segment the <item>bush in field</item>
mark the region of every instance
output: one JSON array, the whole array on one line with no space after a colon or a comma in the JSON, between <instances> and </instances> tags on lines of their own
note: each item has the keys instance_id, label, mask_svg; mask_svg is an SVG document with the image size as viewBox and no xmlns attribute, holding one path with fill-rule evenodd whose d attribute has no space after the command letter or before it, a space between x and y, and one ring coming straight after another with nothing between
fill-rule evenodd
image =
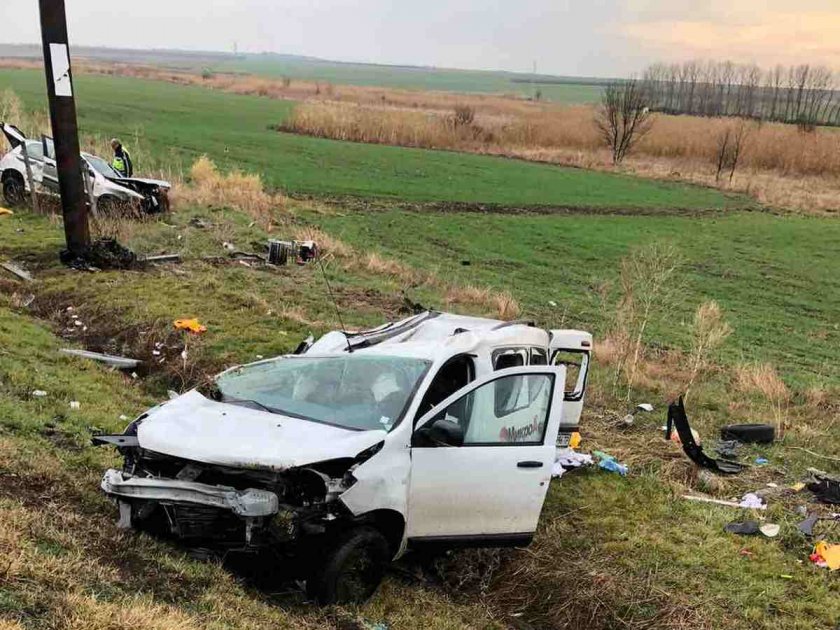
<instances>
[{"instance_id":1,"label":"bush in field","mask_svg":"<svg viewBox=\"0 0 840 630\"><path fill-rule=\"evenodd\" d=\"M208 206L229 207L247 213L266 230L270 230L273 222L274 213L285 209L285 200L281 194L270 194L264 191L261 176L233 171L226 174L220 173L214 162L202 155L190 168L190 180L187 185L176 188L176 198L178 203L192 204Z\"/></svg>"},{"instance_id":2,"label":"bush in field","mask_svg":"<svg viewBox=\"0 0 840 630\"><path fill-rule=\"evenodd\" d=\"M676 296L681 288L677 275L683 263L682 258L677 249L671 245L654 243L634 250L620 262L620 296L613 315L613 322L609 335L615 357L614 386L616 390L622 379L627 387L626 395L629 400L636 381L638 367L641 360L650 324L654 321L666 318L673 310Z\"/></svg>"}]
</instances>

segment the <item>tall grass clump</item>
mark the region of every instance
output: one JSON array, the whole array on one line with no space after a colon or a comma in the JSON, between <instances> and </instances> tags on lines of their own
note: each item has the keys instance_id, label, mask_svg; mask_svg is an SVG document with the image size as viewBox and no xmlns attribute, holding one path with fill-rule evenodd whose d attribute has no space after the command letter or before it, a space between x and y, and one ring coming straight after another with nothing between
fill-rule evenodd
<instances>
[{"instance_id":1,"label":"tall grass clump","mask_svg":"<svg viewBox=\"0 0 840 630\"><path fill-rule=\"evenodd\" d=\"M615 361L613 380L613 387L616 392L623 381L626 388L626 396L628 400L636 383L639 365L642 359L649 328L654 321L663 319L673 311L675 297L679 291L678 273L682 265L682 258L677 249L669 244L654 243L636 249L622 259L619 273L620 294L615 310L609 336Z\"/></svg>"},{"instance_id":2,"label":"tall grass clump","mask_svg":"<svg viewBox=\"0 0 840 630\"><path fill-rule=\"evenodd\" d=\"M696 310L691 331L691 349L689 357L689 378L685 388L685 396L687 401L691 389L697 380L713 363L720 348L733 331L731 325L727 322L719 305L716 301L711 300L702 303Z\"/></svg>"},{"instance_id":3,"label":"tall grass clump","mask_svg":"<svg viewBox=\"0 0 840 630\"><path fill-rule=\"evenodd\" d=\"M252 217L255 222L268 231L272 229L275 213L285 210L285 198L280 194L270 194L264 190L261 177L255 174L246 174L239 171L232 171L228 173L221 173L213 161L204 155L191 166L188 183L175 189L175 205L197 205L213 207L227 207L244 212Z\"/></svg>"},{"instance_id":4,"label":"tall grass clump","mask_svg":"<svg viewBox=\"0 0 840 630\"><path fill-rule=\"evenodd\" d=\"M791 395L789 388L781 378L773 365L766 363L751 363L735 366L734 384L737 391L747 394L758 394L769 404L778 435L783 436L786 428L785 423Z\"/></svg>"}]
</instances>

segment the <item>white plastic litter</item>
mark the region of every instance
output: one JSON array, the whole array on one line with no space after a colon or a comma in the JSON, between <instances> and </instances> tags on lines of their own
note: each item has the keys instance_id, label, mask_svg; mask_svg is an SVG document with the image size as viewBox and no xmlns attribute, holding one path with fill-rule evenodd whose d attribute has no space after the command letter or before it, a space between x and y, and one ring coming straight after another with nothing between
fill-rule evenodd
<instances>
[{"instance_id":1,"label":"white plastic litter","mask_svg":"<svg viewBox=\"0 0 840 630\"><path fill-rule=\"evenodd\" d=\"M71 410L76 410L80 409L80 402L78 401L70 401L69 405Z\"/></svg>"},{"instance_id":2,"label":"white plastic litter","mask_svg":"<svg viewBox=\"0 0 840 630\"><path fill-rule=\"evenodd\" d=\"M739 507L751 509L766 509L767 505L759 496L754 493L746 493L742 498L739 504L738 503Z\"/></svg>"},{"instance_id":3,"label":"white plastic litter","mask_svg":"<svg viewBox=\"0 0 840 630\"><path fill-rule=\"evenodd\" d=\"M38 398L47 396L47 392L42 390L35 390L31 393L33 397L38 397Z\"/></svg>"},{"instance_id":4,"label":"white plastic litter","mask_svg":"<svg viewBox=\"0 0 840 630\"><path fill-rule=\"evenodd\" d=\"M781 527L777 524L768 523L761 526L760 529L761 533L767 537L772 538L779 536Z\"/></svg>"},{"instance_id":5,"label":"white plastic litter","mask_svg":"<svg viewBox=\"0 0 840 630\"><path fill-rule=\"evenodd\" d=\"M591 465L594 463L591 455L577 452L570 448L557 448L555 462L552 471L552 478L559 478L568 470Z\"/></svg>"}]
</instances>

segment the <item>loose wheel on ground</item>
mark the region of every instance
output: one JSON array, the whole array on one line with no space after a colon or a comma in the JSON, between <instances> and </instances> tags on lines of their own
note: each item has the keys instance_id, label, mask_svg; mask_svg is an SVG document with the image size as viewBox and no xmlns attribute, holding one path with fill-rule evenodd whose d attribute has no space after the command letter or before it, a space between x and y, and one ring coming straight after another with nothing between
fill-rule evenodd
<instances>
[{"instance_id":1,"label":"loose wheel on ground","mask_svg":"<svg viewBox=\"0 0 840 630\"><path fill-rule=\"evenodd\" d=\"M375 592L381 581L390 558L388 543L382 534L372 527L358 527L343 534L327 547L314 572L307 580L307 595L322 605L361 603L365 601Z\"/></svg>"}]
</instances>

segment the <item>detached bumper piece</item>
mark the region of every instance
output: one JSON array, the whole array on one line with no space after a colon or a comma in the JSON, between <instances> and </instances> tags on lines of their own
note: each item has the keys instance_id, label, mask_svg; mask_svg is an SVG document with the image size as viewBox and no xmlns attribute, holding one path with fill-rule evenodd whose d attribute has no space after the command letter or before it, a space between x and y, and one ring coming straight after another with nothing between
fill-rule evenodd
<instances>
[{"instance_id":1,"label":"detached bumper piece","mask_svg":"<svg viewBox=\"0 0 840 630\"><path fill-rule=\"evenodd\" d=\"M162 508L167 516L165 520L171 532L180 538L222 539L226 542L234 542L236 538L251 545L253 532L261 527L265 519L279 513L279 499L275 493L258 489L239 490L228 486L218 486L172 479L136 477L114 469L108 469L102 479L101 488L109 496L116 500L120 508L120 527L130 528L138 521L150 519L157 508Z\"/></svg>"}]
</instances>

